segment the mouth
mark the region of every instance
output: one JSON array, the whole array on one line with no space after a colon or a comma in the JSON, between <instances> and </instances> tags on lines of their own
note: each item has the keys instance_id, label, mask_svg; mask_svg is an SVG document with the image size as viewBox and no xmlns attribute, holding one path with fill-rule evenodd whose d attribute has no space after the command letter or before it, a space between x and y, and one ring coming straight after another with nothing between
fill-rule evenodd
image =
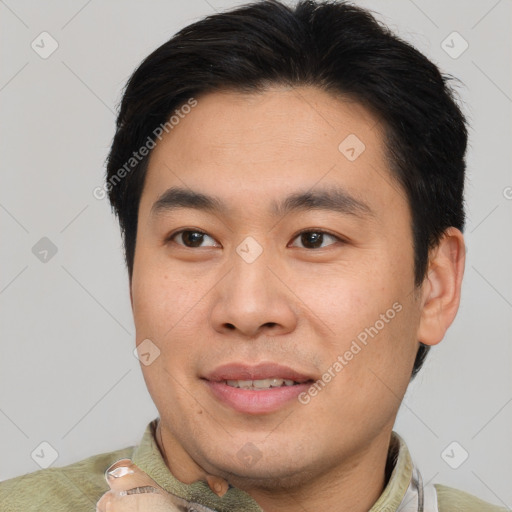
<instances>
[{"instance_id":1,"label":"mouth","mask_svg":"<svg viewBox=\"0 0 512 512\"><path fill-rule=\"evenodd\" d=\"M297 396L308 389L315 379L306 374L288 367L271 363L261 363L257 365L232 364L220 366L202 378L210 392L216 400L231 409L244 414L269 414L291 405L294 401L298 403Z\"/></svg>"},{"instance_id":2,"label":"mouth","mask_svg":"<svg viewBox=\"0 0 512 512\"><path fill-rule=\"evenodd\" d=\"M232 380L222 381L228 386L241 389L262 390L282 387L285 386L290 386L299 385L300 383L296 381L290 379L286 379L275 377L274 378L253 380Z\"/></svg>"}]
</instances>

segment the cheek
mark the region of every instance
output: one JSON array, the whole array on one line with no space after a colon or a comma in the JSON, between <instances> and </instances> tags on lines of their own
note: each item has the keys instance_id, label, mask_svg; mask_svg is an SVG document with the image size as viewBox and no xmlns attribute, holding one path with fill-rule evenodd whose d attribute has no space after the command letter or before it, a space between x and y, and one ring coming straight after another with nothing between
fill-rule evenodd
<instances>
[{"instance_id":1,"label":"cheek","mask_svg":"<svg viewBox=\"0 0 512 512\"><path fill-rule=\"evenodd\" d=\"M328 339L334 344L338 343L340 348L367 328L372 326L380 319L380 315L386 312L402 295L402 285L395 278L389 262L381 259L374 258L364 263L356 264L352 261L316 269L314 273L301 273L299 278L298 273L290 274L289 280L292 285L294 293L309 309L311 318L317 323L322 322L328 329Z\"/></svg>"},{"instance_id":2,"label":"cheek","mask_svg":"<svg viewBox=\"0 0 512 512\"><path fill-rule=\"evenodd\" d=\"M182 382L190 378L190 368L193 368L207 336L204 330L208 313L208 301L204 299L211 285L208 279L196 279L186 272L174 270L153 264L143 266L139 272L134 272L132 283L133 307L133 314L136 330L137 343L149 338L160 350L158 359L150 366L142 368L150 393L156 397L161 393L160 384L166 382L164 389L171 390L175 384L169 374L170 373ZM153 388L152 383L157 383Z\"/></svg>"},{"instance_id":3,"label":"cheek","mask_svg":"<svg viewBox=\"0 0 512 512\"><path fill-rule=\"evenodd\" d=\"M332 271L317 272L315 276L297 281L296 293L311 309L310 319L318 325L328 326L321 335L321 345L324 351L322 363L327 371L342 355L342 369L335 373L343 377L337 380L340 386L348 386L366 390L366 381L374 382L376 377L371 374L371 370L378 374L402 374L402 379L394 383L400 386L403 379L407 380L408 368L412 362L416 349L415 330L417 326L418 316L411 293L412 271L399 272L399 267L409 262L399 262L383 250L384 257L375 258L363 266L340 266Z\"/></svg>"},{"instance_id":4,"label":"cheek","mask_svg":"<svg viewBox=\"0 0 512 512\"><path fill-rule=\"evenodd\" d=\"M132 282L133 315L136 328L141 335L161 337L166 335L173 327L187 320L188 312L194 313L201 296L204 292L200 283L194 282L184 272L176 273L163 265L153 262L149 264L141 264L134 269Z\"/></svg>"},{"instance_id":5,"label":"cheek","mask_svg":"<svg viewBox=\"0 0 512 512\"><path fill-rule=\"evenodd\" d=\"M408 294L402 294L397 290L395 294L380 294L380 300L373 296L370 303L362 306L361 312L352 312L357 318L356 323L350 322L350 333L345 337L339 339L336 356L342 355L343 370L339 374L341 378L337 380L337 387L333 392L338 393L350 390L352 396L351 401L356 411L369 410L380 411L383 417L395 410L398 397L402 397L408 385L417 348L416 332L419 318L417 307Z\"/></svg>"}]
</instances>

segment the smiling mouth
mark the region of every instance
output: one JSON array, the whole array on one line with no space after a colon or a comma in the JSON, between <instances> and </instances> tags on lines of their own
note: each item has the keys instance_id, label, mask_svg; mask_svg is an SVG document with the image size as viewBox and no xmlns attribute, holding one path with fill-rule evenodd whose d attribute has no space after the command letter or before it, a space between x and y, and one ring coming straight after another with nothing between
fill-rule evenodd
<instances>
[{"instance_id":1,"label":"smiling mouth","mask_svg":"<svg viewBox=\"0 0 512 512\"><path fill-rule=\"evenodd\" d=\"M301 383L290 379L274 378L266 378L268 379L250 380L226 380L221 382L229 386L235 388L251 390L267 390L273 388L292 386L301 384Z\"/></svg>"},{"instance_id":2,"label":"smiling mouth","mask_svg":"<svg viewBox=\"0 0 512 512\"><path fill-rule=\"evenodd\" d=\"M290 406L297 401L297 397L308 389L313 381L309 379L301 379L297 381L288 378L271 377L262 379L225 379L211 380L203 379L208 388L215 398L226 406L240 413L253 415L274 413L284 407Z\"/></svg>"},{"instance_id":3,"label":"smiling mouth","mask_svg":"<svg viewBox=\"0 0 512 512\"><path fill-rule=\"evenodd\" d=\"M216 400L231 409L243 414L257 415L274 413L285 407L293 406L299 395L307 390L314 381L313 374L269 361L250 364L242 362L234 362L219 366L200 377Z\"/></svg>"}]
</instances>

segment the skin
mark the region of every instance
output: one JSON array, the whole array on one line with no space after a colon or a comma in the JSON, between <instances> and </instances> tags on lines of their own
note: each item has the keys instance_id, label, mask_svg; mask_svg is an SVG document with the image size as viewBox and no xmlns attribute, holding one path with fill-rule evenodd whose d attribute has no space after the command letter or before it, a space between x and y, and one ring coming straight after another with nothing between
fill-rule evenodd
<instances>
[{"instance_id":1,"label":"skin","mask_svg":"<svg viewBox=\"0 0 512 512\"><path fill-rule=\"evenodd\" d=\"M121 459L108 468L106 477L110 490L103 495L96 505L96 512L138 512L142 511L161 512L190 512L190 503L169 493L159 485L129 459ZM225 480L221 480L217 477L209 477L208 482L213 492L221 496L227 491L228 484ZM194 512L213 512L212 509L193 503ZM133 494L133 490L145 488L146 492ZM128 490L132 491L131 495L122 493Z\"/></svg>"},{"instance_id":2,"label":"skin","mask_svg":"<svg viewBox=\"0 0 512 512\"><path fill-rule=\"evenodd\" d=\"M411 374L419 340L431 346L440 342L457 313L464 265L464 240L459 230L449 227L437 248L430 253L429 271L421 287L415 289L411 219L406 197L389 171L380 123L362 106L312 87L294 88L276 87L257 94L218 91L197 98L198 104L153 150L141 199L131 292L137 344L148 338L160 349L160 356L142 369L148 389L160 414L160 447L170 471L185 484L214 474L249 493L266 512L297 510L297 502L306 510L369 511L385 487L385 464L392 427ZM223 363L252 363L274 361L319 379L350 346L353 340L398 301L403 308L306 406L294 400L275 412L255 415L238 412L219 402L200 378ZM298 211L275 217L269 205L292 193L338 186L369 206L373 214L366 217L323 210ZM166 189L177 186L217 197L227 206L225 213L182 208L152 216L151 207ZM337 146L350 134L355 134L367 147L355 161L349 161ZM254 238L264 251L253 263L246 263L235 250L248 235ZM184 229L206 233L199 247L186 247L187 240L177 232ZM253 465L236 455L249 442L255 445L261 458ZM312 232L327 231L322 240L319 249L297 234L306 229Z\"/></svg>"}]
</instances>

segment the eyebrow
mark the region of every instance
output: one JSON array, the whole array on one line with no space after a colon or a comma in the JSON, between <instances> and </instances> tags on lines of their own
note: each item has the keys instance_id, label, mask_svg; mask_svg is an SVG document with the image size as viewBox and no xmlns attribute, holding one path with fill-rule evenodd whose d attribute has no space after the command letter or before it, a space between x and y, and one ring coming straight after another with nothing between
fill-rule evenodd
<instances>
[{"instance_id":1,"label":"eyebrow","mask_svg":"<svg viewBox=\"0 0 512 512\"><path fill-rule=\"evenodd\" d=\"M270 210L272 215L280 217L296 211L322 210L333 211L346 215L354 215L362 218L375 216L375 212L364 202L354 197L342 188L336 187L325 188L292 193L280 201L272 201ZM151 209L151 215L156 216L182 208L189 208L219 214L227 215L229 210L227 206L220 198L180 187L172 187L167 190L156 200Z\"/></svg>"}]
</instances>

